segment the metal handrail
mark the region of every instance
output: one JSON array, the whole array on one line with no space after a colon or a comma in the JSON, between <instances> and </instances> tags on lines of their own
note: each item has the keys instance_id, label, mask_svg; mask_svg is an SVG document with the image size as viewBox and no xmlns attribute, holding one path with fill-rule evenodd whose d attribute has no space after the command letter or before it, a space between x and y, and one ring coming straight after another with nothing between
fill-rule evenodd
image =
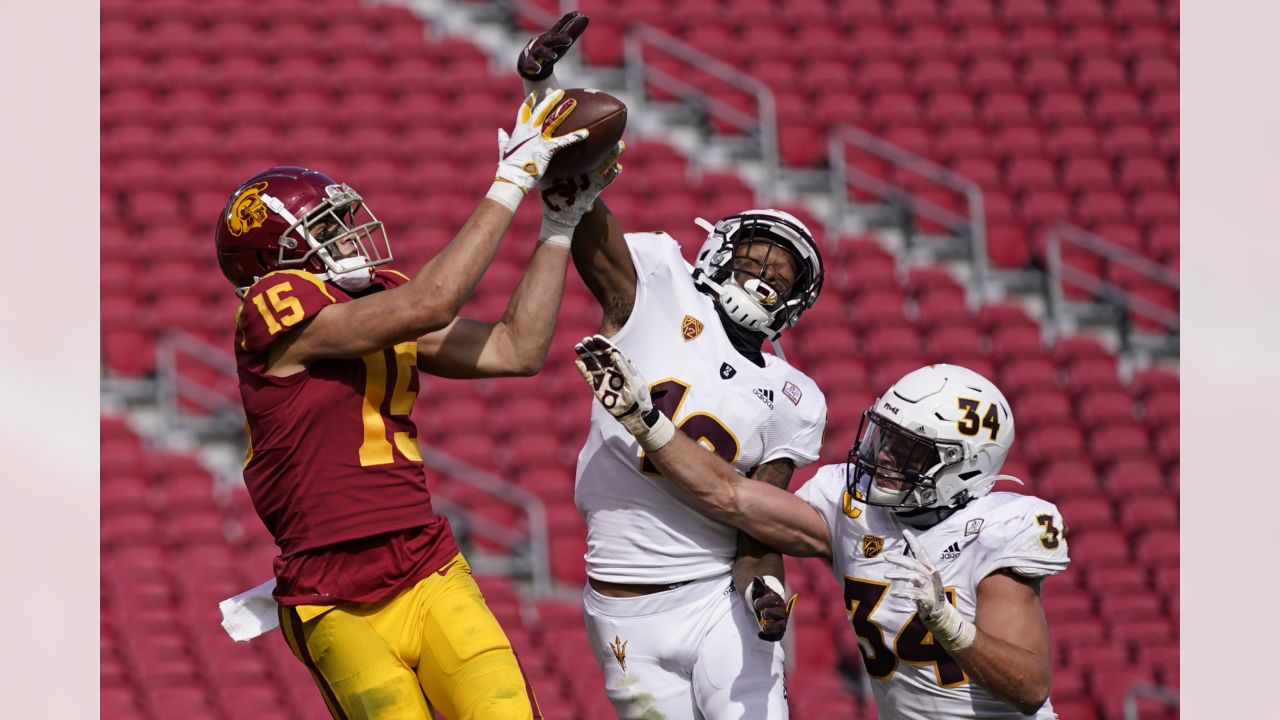
<instances>
[{"instance_id":1,"label":"metal handrail","mask_svg":"<svg viewBox=\"0 0 1280 720\"><path fill-rule=\"evenodd\" d=\"M828 139L828 155L830 170L830 192L834 200L832 217L829 222L833 236L843 232L846 226L849 203L849 186L855 186L885 200L894 195L910 198L913 209L921 216L938 223L967 238L974 275L974 284L981 299L988 297L989 260L987 252L985 214L982 190L978 184L968 178L861 129L850 126L839 126L830 133ZM912 192L893 183L877 178L850 164L845 151L847 146L853 146L964 197L967 205L967 214L957 214L926 199L914 197Z\"/></svg>"},{"instance_id":2,"label":"metal handrail","mask_svg":"<svg viewBox=\"0 0 1280 720\"><path fill-rule=\"evenodd\" d=\"M624 41L625 70L628 89L634 97L644 97L646 87L651 85L671 93L687 102L701 105L709 115L754 135L759 147L765 175L761 200L769 200L775 190L779 176L778 130L775 98L768 86L746 73L685 43L677 38L647 25L634 24L629 28ZM691 71L710 75L756 98L756 116L745 113L688 82L652 66L646 62L645 53L649 47L686 63Z\"/></svg>"},{"instance_id":3,"label":"metal handrail","mask_svg":"<svg viewBox=\"0 0 1280 720\"><path fill-rule=\"evenodd\" d=\"M199 407L217 419L223 421L233 428L239 426L242 413L225 395L212 388L195 382L178 371L178 362L183 360L206 366L223 375L234 379L236 372L236 361L225 349L182 331L174 331L163 334L156 346L157 370L157 403L169 423L176 423L181 415L181 402L185 401Z\"/></svg>"},{"instance_id":4,"label":"metal handrail","mask_svg":"<svg viewBox=\"0 0 1280 720\"><path fill-rule=\"evenodd\" d=\"M1138 707L1138 700L1143 697L1155 699L1168 707L1180 707L1180 693L1175 689L1163 686L1144 683L1132 685L1127 691L1123 701L1123 714L1125 720L1140 720L1140 713Z\"/></svg>"},{"instance_id":5,"label":"metal handrail","mask_svg":"<svg viewBox=\"0 0 1280 720\"><path fill-rule=\"evenodd\" d=\"M481 517L470 518L471 526L487 530L486 536L514 551L529 549L530 573L534 593L540 596L548 595L552 589L549 558L549 534L545 507L540 498L527 490L432 447L423 447L422 454L424 465L456 479L461 479L467 484L504 503L516 506L526 514L529 536L527 541L517 533Z\"/></svg>"},{"instance_id":6,"label":"metal handrail","mask_svg":"<svg viewBox=\"0 0 1280 720\"><path fill-rule=\"evenodd\" d=\"M1062 222L1050 227L1044 235L1046 246L1046 264L1048 279L1046 290L1049 314L1057 332L1066 330L1066 308L1064 284L1078 287L1095 296L1159 323L1174 333L1178 332L1180 323L1178 314L1131 293L1122 287L1085 271L1065 265L1062 258L1063 243L1080 248L1107 261L1118 264L1173 290L1179 290L1180 284L1178 273L1077 226Z\"/></svg>"}]
</instances>

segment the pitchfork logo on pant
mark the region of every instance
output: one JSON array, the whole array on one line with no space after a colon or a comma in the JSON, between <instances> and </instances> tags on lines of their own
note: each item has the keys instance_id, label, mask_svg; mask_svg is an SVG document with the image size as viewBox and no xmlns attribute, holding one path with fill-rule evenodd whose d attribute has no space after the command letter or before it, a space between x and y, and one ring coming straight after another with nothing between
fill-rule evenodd
<instances>
[{"instance_id":1,"label":"pitchfork logo on pant","mask_svg":"<svg viewBox=\"0 0 1280 720\"><path fill-rule=\"evenodd\" d=\"M619 636L615 635L615 640L611 643L609 645L615 656L622 670L625 672L625 659L627 642L621 641Z\"/></svg>"}]
</instances>

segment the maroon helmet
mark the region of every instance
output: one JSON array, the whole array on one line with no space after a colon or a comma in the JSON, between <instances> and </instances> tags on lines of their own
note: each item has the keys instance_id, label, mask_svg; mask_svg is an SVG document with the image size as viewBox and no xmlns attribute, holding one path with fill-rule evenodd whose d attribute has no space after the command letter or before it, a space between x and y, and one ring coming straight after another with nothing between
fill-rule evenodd
<instances>
[{"instance_id":1,"label":"maroon helmet","mask_svg":"<svg viewBox=\"0 0 1280 720\"><path fill-rule=\"evenodd\" d=\"M323 173L296 166L276 166L260 172L242 183L232 195L219 218L215 236L219 267L241 293L264 275L280 269L299 269L315 273L326 279L351 278L370 275L370 268L391 261L389 241L382 224L366 207L361 196L344 183L339 183Z\"/></svg>"}]
</instances>

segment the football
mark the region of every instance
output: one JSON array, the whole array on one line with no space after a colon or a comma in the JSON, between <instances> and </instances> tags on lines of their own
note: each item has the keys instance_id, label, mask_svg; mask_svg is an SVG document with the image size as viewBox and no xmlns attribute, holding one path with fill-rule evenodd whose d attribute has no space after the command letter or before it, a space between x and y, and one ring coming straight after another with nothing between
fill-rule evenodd
<instances>
[{"instance_id":1,"label":"football","mask_svg":"<svg viewBox=\"0 0 1280 720\"><path fill-rule=\"evenodd\" d=\"M586 139L561 151L554 156L545 174L549 178L559 178L587 173L599 166L622 136L626 124L627 108L620 100L606 93L591 89L565 89L565 96L550 115L548 121L553 121L560 116L564 116L555 130L555 136L562 136L583 128L589 129L590 133Z\"/></svg>"}]
</instances>

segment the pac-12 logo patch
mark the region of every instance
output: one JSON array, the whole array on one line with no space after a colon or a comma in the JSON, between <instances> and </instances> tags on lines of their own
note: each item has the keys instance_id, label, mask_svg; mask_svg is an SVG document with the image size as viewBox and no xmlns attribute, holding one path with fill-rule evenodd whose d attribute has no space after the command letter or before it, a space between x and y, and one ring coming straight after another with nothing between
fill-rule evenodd
<instances>
[{"instance_id":1,"label":"pac-12 logo patch","mask_svg":"<svg viewBox=\"0 0 1280 720\"><path fill-rule=\"evenodd\" d=\"M735 376L737 372L735 368L730 365L726 362L722 362L720 369L720 374L723 379L728 380Z\"/></svg>"},{"instance_id":2,"label":"pac-12 logo patch","mask_svg":"<svg viewBox=\"0 0 1280 720\"><path fill-rule=\"evenodd\" d=\"M865 535L861 540L861 548L866 558L872 558L878 555L883 548L884 543L884 539L880 537L872 535Z\"/></svg>"},{"instance_id":3,"label":"pac-12 logo patch","mask_svg":"<svg viewBox=\"0 0 1280 720\"><path fill-rule=\"evenodd\" d=\"M697 319L689 315L685 315L682 320L681 331L682 337L686 342L694 339L700 335L704 327L703 323Z\"/></svg>"},{"instance_id":4,"label":"pac-12 logo patch","mask_svg":"<svg viewBox=\"0 0 1280 720\"><path fill-rule=\"evenodd\" d=\"M267 210L262 201L260 195L267 187L268 183L264 181L252 185L242 191L231 203L226 219L226 223L228 230L232 236L239 236L248 231L263 225L267 218Z\"/></svg>"},{"instance_id":5,"label":"pac-12 logo patch","mask_svg":"<svg viewBox=\"0 0 1280 720\"><path fill-rule=\"evenodd\" d=\"M975 535L979 534L984 522L983 518L976 518L968 521L965 527L965 536Z\"/></svg>"}]
</instances>

